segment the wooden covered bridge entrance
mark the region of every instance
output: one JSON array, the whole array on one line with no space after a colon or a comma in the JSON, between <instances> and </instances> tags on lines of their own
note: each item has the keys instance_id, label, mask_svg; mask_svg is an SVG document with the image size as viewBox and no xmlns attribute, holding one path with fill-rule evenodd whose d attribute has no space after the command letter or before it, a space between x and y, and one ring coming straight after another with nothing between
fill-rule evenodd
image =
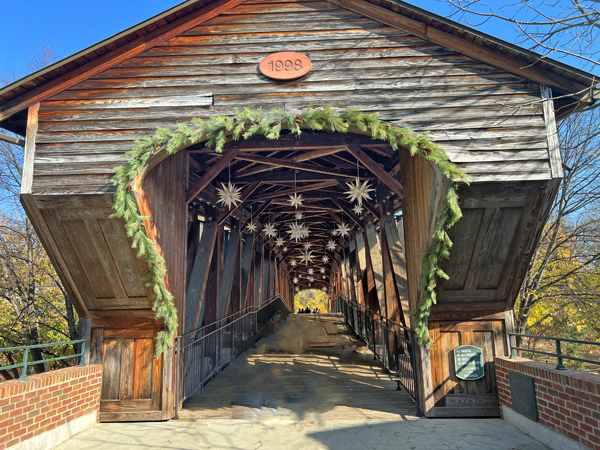
<instances>
[{"instance_id":1,"label":"wooden covered bridge entrance","mask_svg":"<svg viewBox=\"0 0 600 450\"><path fill-rule=\"evenodd\" d=\"M176 392L174 346L154 359L156 334L175 325L161 282L173 296L179 335L255 307L277 294L290 309L296 287L328 289L332 305L340 298L353 310L353 321L364 313L397 329L423 326L436 345L414 345L421 409L430 417L497 415L493 357L507 353L506 332L511 330L513 305L562 176L555 120L593 102L593 77L398 1L334 0L191 0L0 90L0 126L26 137L22 202L79 313L91 330L92 360L104 363L102 420L159 420L173 417ZM449 192L458 192L463 218L447 231L454 244L450 256L442 265L447 281L432 274L441 268L422 266L421 249L429 249ZM277 51L296 52L313 64L301 78L282 81L260 71L260 62ZM277 127L277 119L267 124L256 108L281 111L289 118L274 135L235 140L231 125L245 114L235 108L253 107L257 114L244 130ZM457 379L452 350L465 343L481 347L485 376L474 381ZM471 184L445 178L424 140L405 141L397 127L412 127L412 137L427 131ZM421 319L408 316L424 298L418 284L425 272L435 279L427 295L436 294L437 302ZM354 120L336 113L358 107L365 113L380 113L375 140ZM135 226L135 213L113 218L114 193L125 196L128 211L138 208L146 216L143 228ZM135 179L121 191L112 183L116 167L136 167ZM326 113L320 131L305 120L308 104ZM130 248L138 232L150 237L159 253ZM208 128L204 138L175 140L188 132L176 123ZM371 189L360 203L346 194L352 182ZM208 135L224 146L221 154L204 145ZM156 254L165 258L166 276L158 268ZM169 314L170 320L156 319L153 308ZM393 131L401 149L393 150L389 136ZM141 146L153 153L123 154ZM151 268L151 288L141 279ZM297 126L305 131L299 138L292 131ZM383 331L379 342L392 342ZM158 126L174 130L155 133Z\"/></svg>"}]
</instances>

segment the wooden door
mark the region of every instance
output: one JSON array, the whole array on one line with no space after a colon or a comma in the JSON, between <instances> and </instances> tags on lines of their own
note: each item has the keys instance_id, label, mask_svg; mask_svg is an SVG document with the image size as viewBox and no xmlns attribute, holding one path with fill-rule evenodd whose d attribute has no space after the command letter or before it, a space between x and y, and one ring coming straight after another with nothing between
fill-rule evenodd
<instances>
[{"instance_id":1,"label":"wooden door","mask_svg":"<svg viewBox=\"0 0 600 450\"><path fill-rule=\"evenodd\" d=\"M431 415L437 417L494 416L500 416L494 362L495 355L504 356L506 351L503 330L504 322L499 320L493 321L474 321L468 322L448 321L430 322L430 332L435 342L435 346L431 353L433 391L435 406ZM484 377L477 380L466 381L457 378L454 363L454 349L462 345L473 345L481 348L484 365Z\"/></svg>"},{"instance_id":2,"label":"wooden door","mask_svg":"<svg viewBox=\"0 0 600 450\"><path fill-rule=\"evenodd\" d=\"M154 343L155 329L151 326L152 330L135 330L137 336L128 336L127 330L104 328L103 351L103 371L102 388L100 404L100 418L101 422L118 421L146 421L162 419L161 403L162 381L162 369L163 357L154 358Z\"/></svg>"}]
</instances>

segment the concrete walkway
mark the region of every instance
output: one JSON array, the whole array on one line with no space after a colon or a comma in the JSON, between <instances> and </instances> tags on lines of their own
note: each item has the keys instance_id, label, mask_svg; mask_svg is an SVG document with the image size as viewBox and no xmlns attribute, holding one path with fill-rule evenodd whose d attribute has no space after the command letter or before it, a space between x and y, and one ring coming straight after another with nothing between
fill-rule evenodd
<instances>
[{"instance_id":1,"label":"concrete walkway","mask_svg":"<svg viewBox=\"0 0 600 450\"><path fill-rule=\"evenodd\" d=\"M416 409L405 392L395 390L395 383L381 371L380 361L374 361L371 353L348 333L339 316L325 315L318 317L296 315L279 325L279 332L259 342L258 348L249 350L205 387L205 392L187 401L178 421L135 423L102 423L76 436L58 448L64 450L152 449L156 448L179 449L318 449L347 450L380 449L541 450L547 447L499 419L424 419L415 416Z\"/></svg>"}]
</instances>

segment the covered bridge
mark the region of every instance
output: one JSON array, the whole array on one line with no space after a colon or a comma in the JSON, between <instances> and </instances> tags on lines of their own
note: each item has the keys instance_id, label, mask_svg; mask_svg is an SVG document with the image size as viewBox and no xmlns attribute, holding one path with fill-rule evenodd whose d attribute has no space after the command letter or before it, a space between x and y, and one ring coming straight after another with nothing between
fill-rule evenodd
<instances>
[{"instance_id":1,"label":"covered bridge","mask_svg":"<svg viewBox=\"0 0 600 450\"><path fill-rule=\"evenodd\" d=\"M555 122L594 102L594 77L397 0L189 0L176 7L18 81L0 90L0 126L26 137L21 200L78 311L91 327L92 359L103 363L102 420L171 419L175 409L174 347L153 360L156 334L165 326L152 309L156 292L141 279L148 271L148 260L137 258L123 218L113 218L115 166L139 168L124 192L146 217L143 226L166 263L165 284L174 297L180 335L279 295L291 309L296 287L328 290L332 306L338 297L399 329L417 327L417 318L409 316L423 298L421 249L430 248L440 213L444 214L448 193L458 192L462 217L455 226L445 226L454 246L441 267L449 279L435 278L437 302L421 321L436 344L430 349L418 344L415 354L420 407L430 417L498 415L493 357L508 353L507 332L513 328L513 305L563 176ZM268 117L287 115L279 136L234 139L232 131L216 137L224 144L222 153L215 153L215 145L173 139L187 131L176 124L223 129L225 120L245 122L245 130L266 124L258 108ZM389 139L372 139L373 126L383 133L407 126L415 136L427 135L471 181L449 179L432 158L442 153L416 137L413 157L405 144L394 150ZM482 349L486 376L474 381L457 379L452 352L457 346L471 343ZM295 52L291 65L311 63L310 70L299 78L279 79L258 64L275 52ZM136 154L124 156L146 138L146 145L156 144L151 157L135 167ZM363 119L353 107L384 122L362 129L355 125ZM179 131L163 134L164 141L153 139L158 127ZM309 118L308 105L320 113ZM299 137L291 131L297 126L304 131Z\"/></svg>"}]
</instances>

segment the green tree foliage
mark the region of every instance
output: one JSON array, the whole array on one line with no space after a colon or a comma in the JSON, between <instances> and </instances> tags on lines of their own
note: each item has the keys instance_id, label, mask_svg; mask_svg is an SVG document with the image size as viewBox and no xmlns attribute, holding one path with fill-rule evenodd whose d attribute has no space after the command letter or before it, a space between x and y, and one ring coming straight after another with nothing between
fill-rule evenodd
<instances>
[{"instance_id":1,"label":"green tree foliage","mask_svg":"<svg viewBox=\"0 0 600 450\"><path fill-rule=\"evenodd\" d=\"M600 199L600 115L597 109L572 116L558 125L565 173L556 201L553 206L549 221L544 230L540 244L537 248L519 294L516 310L516 331L520 333L565 337L595 341L600 340L600 216L598 210ZM572 348L582 354L593 350L592 347Z\"/></svg>"},{"instance_id":2,"label":"green tree foliage","mask_svg":"<svg viewBox=\"0 0 600 450\"><path fill-rule=\"evenodd\" d=\"M329 296L325 291L314 289L307 289L309 290L304 290L297 293L294 298L294 309L296 313L300 310L308 307L310 310L317 309L324 313L329 312Z\"/></svg>"},{"instance_id":3,"label":"green tree foliage","mask_svg":"<svg viewBox=\"0 0 600 450\"><path fill-rule=\"evenodd\" d=\"M78 339L77 314L31 224L20 206L19 197L22 173L23 148L0 141L0 331L0 348L73 340ZM42 350L35 350L30 353L31 357L36 360L73 354L73 347L64 345ZM34 55L29 65L30 71L35 71L53 62L56 55L47 44L40 54ZM0 357L0 366L9 365L22 362L22 351L16 352L1 352ZM53 368L71 364L75 360L65 360L47 365L37 364L33 368L37 373ZM21 75L15 74L0 76L0 85L5 85L16 79ZM0 371L3 379L11 379L19 376L18 370Z\"/></svg>"}]
</instances>

